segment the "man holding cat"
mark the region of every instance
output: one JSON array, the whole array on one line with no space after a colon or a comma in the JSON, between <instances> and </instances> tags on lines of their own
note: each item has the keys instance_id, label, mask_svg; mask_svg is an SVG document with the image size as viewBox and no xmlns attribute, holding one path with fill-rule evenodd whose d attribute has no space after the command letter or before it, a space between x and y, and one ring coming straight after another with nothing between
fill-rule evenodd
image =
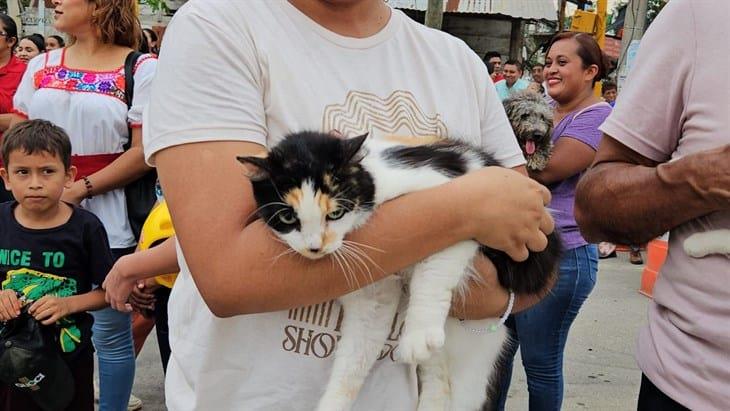
<instances>
[{"instance_id":1,"label":"man holding cat","mask_svg":"<svg viewBox=\"0 0 730 411\"><path fill-rule=\"evenodd\" d=\"M717 254L694 259L684 251L683 242L693 234L730 227L730 94L727 87L716 86L730 82L730 72L720 62L727 60L726 42L730 35L730 9L724 1L671 0L663 9L644 36L632 71L611 115L601 127L604 135L592 168L584 176L577 189L576 218L585 237L590 240L605 240L627 244L639 244L670 231L668 256L654 287L646 326L640 331L637 360L643 373L637 408L642 411L705 410L730 410L730 263L726 255ZM672 41L665 40L670 33L684 33Z\"/></svg>"},{"instance_id":2,"label":"man holding cat","mask_svg":"<svg viewBox=\"0 0 730 411\"><path fill-rule=\"evenodd\" d=\"M523 169L524 160L482 61L461 41L417 24L381 0L279 0L231 1L191 0L177 13L168 30L145 136L145 153L157 166L178 236L177 244L169 242L151 250L159 255L178 255L180 273L169 302L171 355L166 382L167 407L173 410L213 409L288 410L312 409L324 389L339 328L340 307L330 300L352 291L345 276L326 259L311 261L289 254L260 220L246 225L255 208L251 190L235 157L262 153L289 132L305 130L336 130L348 138L366 132L372 135L462 136L492 152L502 165ZM545 188L509 169L487 168L439 187L411 194L382 205L371 221L348 239L366 244L370 270L376 281L459 241L475 238L522 261L530 250L543 250L554 223L544 207L550 197ZM414 369L393 360L403 316L396 316L388 342L358 397L355 410L414 410L418 391ZM500 317L508 305L507 293L498 287L487 261L476 262L489 286L474 288L465 301L454 304L455 314L468 318ZM357 278L361 286L371 281L364 273Z\"/></svg>"}]
</instances>

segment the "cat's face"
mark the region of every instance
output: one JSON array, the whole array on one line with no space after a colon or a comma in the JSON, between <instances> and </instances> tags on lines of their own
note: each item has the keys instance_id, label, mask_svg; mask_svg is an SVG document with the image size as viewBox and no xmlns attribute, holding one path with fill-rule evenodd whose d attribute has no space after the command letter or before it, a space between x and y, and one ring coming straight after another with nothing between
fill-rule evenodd
<instances>
[{"instance_id":1,"label":"cat's face","mask_svg":"<svg viewBox=\"0 0 730 411\"><path fill-rule=\"evenodd\" d=\"M318 259L342 247L345 235L366 221L373 208L374 188L372 178L359 164L361 146L366 136L345 140L323 133L305 132L290 135L272 149L266 158L250 157L237 157L246 167L247 173L252 182L254 194L259 208L258 214L274 232L294 250L307 258Z\"/></svg>"}]
</instances>

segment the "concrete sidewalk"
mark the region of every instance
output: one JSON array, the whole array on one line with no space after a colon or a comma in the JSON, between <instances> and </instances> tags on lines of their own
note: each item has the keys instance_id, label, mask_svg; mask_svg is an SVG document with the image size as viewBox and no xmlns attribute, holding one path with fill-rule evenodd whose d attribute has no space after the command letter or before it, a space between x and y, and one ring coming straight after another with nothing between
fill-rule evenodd
<instances>
[{"instance_id":1,"label":"concrete sidewalk","mask_svg":"<svg viewBox=\"0 0 730 411\"><path fill-rule=\"evenodd\" d=\"M645 323L648 299L637 292L643 267L628 264L628 253L619 253L618 259L600 260L597 286L579 314L571 330L565 355L565 395L563 405L563 410L635 410L639 387L640 375L633 356L638 328ZM144 401L144 411L164 411L163 375L153 331L138 359L134 393ZM511 411L528 410L528 397L524 372L518 358L515 367L507 408Z\"/></svg>"}]
</instances>

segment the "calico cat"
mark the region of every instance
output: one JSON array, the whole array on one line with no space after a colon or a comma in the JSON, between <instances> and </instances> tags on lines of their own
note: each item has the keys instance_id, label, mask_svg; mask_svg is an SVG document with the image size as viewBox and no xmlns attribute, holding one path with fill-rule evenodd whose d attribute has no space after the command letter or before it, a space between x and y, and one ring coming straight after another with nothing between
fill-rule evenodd
<instances>
[{"instance_id":1,"label":"calico cat","mask_svg":"<svg viewBox=\"0 0 730 411\"><path fill-rule=\"evenodd\" d=\"M474 325L483 328L484 321L461 322L448 317L453 292L464 286L469 277L471 261L480 250L491 258L497 268L500 284L516 292L534 292L544 288L558 261L561 248L557 235L551 234L546 251L531 254L526 262L516 263L503 252L483 247L474 241L464 241L426 258L399 275L390 276L339 298L344 311L341 333L330 378L318 407L320 411L349 410L384 344L401 297L401 280L409 281L409 297L404 328L397 351L400 360L418 365L420 386L418 410L480 410L486 399L490 373L508 339L505 326L496 327L494 332L475 332ZM364 268L367 257L360 247L369 247L349 242L344 236L365 223L379 204L406 193L436 186L475 169L499 164L488 154L463 142L443 140L419 146L403 145L402 140L366 139L366 135L344 140L319 132L299 132L287 136L270 150L267 157L238 157L252 183L259 215L282 240L298 253L310 259L327 257L338 263L350 282L356 282L352 270Z\"/></svg>"}]
</instances>

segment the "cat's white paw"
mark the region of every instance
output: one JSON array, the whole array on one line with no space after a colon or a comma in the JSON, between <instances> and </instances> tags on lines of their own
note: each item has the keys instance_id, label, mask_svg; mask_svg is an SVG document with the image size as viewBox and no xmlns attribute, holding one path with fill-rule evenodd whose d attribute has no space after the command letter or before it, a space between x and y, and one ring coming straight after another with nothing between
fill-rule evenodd
<instances>
[{"instance_id":1,"label":"cat's white paw","mask_svg":"<svg viewBox=\"0 0 730 411\"><path fill-rule=\"evenodd\" d=\"M406 330L400 339L398 350L398 358L403 362L411 364L417 364L430 358L433 352L442 348L445 342L445 333L443 327L429 327L409 332L406 327Z\"/></svg>"},{"instance_id":2,"label":"cat's white paw","mask_svg":"<svg viewBox=\"0 0 730 411\"><path fill-rule=\"evenodd\" d=\"M701 233L697 233L692 235L686 239L683 244L684 249L687 254L692 257L697 258L701 258L706 256L710 253L707 242Z\"/></svg>"}]
</instances>

